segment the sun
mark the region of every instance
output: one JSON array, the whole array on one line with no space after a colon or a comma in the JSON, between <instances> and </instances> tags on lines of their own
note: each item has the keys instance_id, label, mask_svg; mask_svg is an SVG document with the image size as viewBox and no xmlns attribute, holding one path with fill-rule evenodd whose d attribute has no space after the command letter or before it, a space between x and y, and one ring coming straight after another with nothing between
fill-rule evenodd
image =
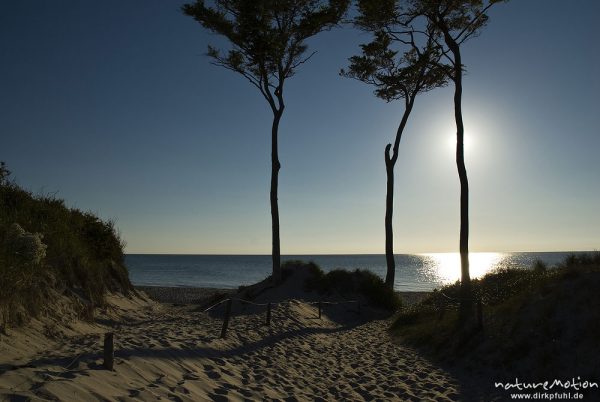
<instances>
[{"instance_id":1,"label":"sun","mask_svg":"<svg viewBox=\"0 0 600 402\"><path fill-rule=\"evenodd\" d=\"M465 152L471 152L474 148L474 141L473 136L471 132L465 131L464 138L464 148ZM455 152L456 149L456 141L457 143L456 135L456 131L451 131L446 135L448 148Z\"/></svg>"}]
</instances>

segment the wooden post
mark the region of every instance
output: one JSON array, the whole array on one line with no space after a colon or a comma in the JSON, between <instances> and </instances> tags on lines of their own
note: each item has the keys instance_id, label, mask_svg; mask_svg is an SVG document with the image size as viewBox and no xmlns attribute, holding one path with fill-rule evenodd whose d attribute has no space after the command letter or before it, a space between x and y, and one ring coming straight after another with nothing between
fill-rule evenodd
<instances>
[{"instance_id":1,"label":"wooden post","mask_svg":"<svg viewBox=\"0 0 600 402\"><path fill-rule=\"evenodd\" d=\"M221 338L225 338L229 322L230 315L231 311L232 301L231 299L227 299L226 307L224 319L221 334Z\"/></svg>"},{"instance_id":2,"label":"wooden post","mask_svg":"<svg viewBox=\"0 0 600 402\"><path fill-rule=\"evenodd\" d=\"M271 303L269 302L267 306L266 323L267 326L270 326L271 318Z\"/></svg>"},{"instance_id":3,"label":"wooden post","mask_svg":"<svg viewBox=\"0 0 600 402\"><path fill-rule=\"evenodd\" d=\"M105 369L113 371L114 359L114 333L110 332L105 334L104 339L104 363L103 365Z\"/></svg>"},{"instance_id":4,"label":"wooden post","mask_svg":"<svg viewBox=\"0 0 600 402\"><path fill-rule=\"evenodd\" d=\"M482 302L481 298L478 298L477 303L477 322L478 328L479 330L483 329L483 321L482 306Z\"/></svg>"},{"instance_id":5,"label":"wooden post","mask_svg":"<svg viewBox=\"0 0 600 402\"><path fill-rule=\"evenodd\" d=\"M321 319L322 311L322 304L320 300L318 303L318 318Z\"/></svg>"}]
</instances>

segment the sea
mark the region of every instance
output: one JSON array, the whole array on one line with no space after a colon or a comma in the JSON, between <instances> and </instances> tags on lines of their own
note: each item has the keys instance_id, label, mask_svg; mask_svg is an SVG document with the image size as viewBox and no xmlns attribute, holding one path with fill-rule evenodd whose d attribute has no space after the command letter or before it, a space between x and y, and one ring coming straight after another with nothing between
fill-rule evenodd
<instances>
[{"instance_id":1,"label":"sea","mask_svg":"<svg viewBox=\"0 0 600 402\"><path fill-rule=\"evenodd\" d=\"M230 289L255 283L269 276L271 269L271 255L178 255L156 254L126 254L125 261L133 284L139 286L202 287ZM395 291L429 291L457 281L460 277L460 258L458 253L430 253L426 254L395 254L396 268ZM470 270L472 278L480 277L493 270L506 267L521 267L529 270L537 260L544 262L549 268L560 264L570 254L576 254L580 252L470 252ZM386 270L385 254L352 255L282 255L282 261L298 260L314 262L326 272L339 268L350 270L359 269L367 269L384 278Z\"/></svg>"}]
</instances>

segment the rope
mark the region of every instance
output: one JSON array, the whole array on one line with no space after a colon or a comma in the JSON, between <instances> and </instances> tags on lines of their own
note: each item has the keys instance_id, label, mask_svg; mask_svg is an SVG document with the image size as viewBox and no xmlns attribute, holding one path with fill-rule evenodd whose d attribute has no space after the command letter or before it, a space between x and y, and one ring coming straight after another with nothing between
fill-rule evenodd
<instances>
[{"instance_id":1,"label":"rope","mask_svg":"<svg viewBox=\"0 0 600 402\"><path fill-rule=\"evenodd\" d=\"M249 300L237 298L228 298L220 301L203 310L203 312L207 312L220 305L228 301L237 301L244 304L248 304L258 306L267 306L270 304L274 306L287 303L290 303L293 299L284 300L279 302L257 303ZM350 300L346 301L333 302L329 301L322 301L304 302L307 304L314 305L319 303L323 305L326 304L333 305L349 303L359 303L359 300Z\"/></svg>"},{"instance_id":2,"label":"rope","mask_svg":"<svg viewBox=\"0 0 600 402\"><path fill-rule=\"evenodd\" d=\"M350 300L348 301L333 302L327 301L308 302L305 304L326 304L333 305L349 303L358 303L361 301L355 300Z\"/></svg>"},{"instance_id":3,"label":"rope","mask_svg":"<svg viewBox=\"0 0 600 402\"><path fill-rule=\"evenodd\" d=\"M211 306L204 310L203 311L203 312L207 312L217 306L229 300L232 300L230 299L225 299L223 300L222 300Z\"/></svg>"}]
</instances>

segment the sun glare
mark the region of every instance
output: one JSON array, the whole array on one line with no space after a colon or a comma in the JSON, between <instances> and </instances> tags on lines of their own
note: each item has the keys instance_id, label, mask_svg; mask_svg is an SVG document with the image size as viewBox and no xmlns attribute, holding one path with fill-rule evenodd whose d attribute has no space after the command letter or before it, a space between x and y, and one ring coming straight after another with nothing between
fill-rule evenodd
<instances>
[{"instance_id":1,"label":"sun glare","mask_svg":"<svg viewBox=\"0 0 600 402\"><path fill-rule=\"evenodd\" d=\"M468 133L465 133L464 138L464 148L465 152L469 152L473 149L474 145L473 136ZM447 144L450 149L454 152L456 149L456 132L452 132L447 135Z\"/></svg>"},{"instance_id":2,"label":"sun glare","mask_svg":"<svg viewBox=\"0 0 600 402\"><path fill-rule=\"evenodd\" d=\"M439 280L444 283L452 283L460 279L461 273L460 253L430 253L422 255L426 258L425 265L430 274ZM479 253L469 253L470 274L471 278L478 278L490 271L501 261L504 256L502 253L484 252Z\"/></svg>"}]
</instances>

